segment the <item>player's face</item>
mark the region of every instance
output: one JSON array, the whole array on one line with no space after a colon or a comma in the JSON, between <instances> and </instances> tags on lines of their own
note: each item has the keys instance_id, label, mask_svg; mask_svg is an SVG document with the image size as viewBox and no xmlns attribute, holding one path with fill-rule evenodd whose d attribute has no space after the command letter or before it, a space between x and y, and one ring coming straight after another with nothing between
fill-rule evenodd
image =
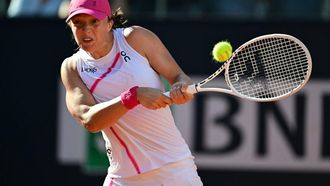
<instances>
[{"instance_id":1,"label":"player's face","mask_svg":"<svg viewBox=\"0 0 330 186\"><path fill-rule=\"evenodd\" d=\"M85 14L79 14L70 19L70 24L71 28L75 39L79 47L90 53L94 58L99 58L106 54L109 50L110 37L109 31L111 30L111 21L108 21L108 17L102 20L99 20L92 16Z\"/></svg>"}]
</instances>

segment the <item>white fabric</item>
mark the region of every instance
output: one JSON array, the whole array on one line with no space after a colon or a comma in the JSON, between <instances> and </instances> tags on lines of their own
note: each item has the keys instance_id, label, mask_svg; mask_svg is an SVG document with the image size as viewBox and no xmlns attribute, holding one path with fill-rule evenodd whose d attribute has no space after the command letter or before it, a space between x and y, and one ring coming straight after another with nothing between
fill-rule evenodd
<instances>
[{"instance_id":1,"label":"white fabric","mask_svg":"<svg viewBox=\"0 0 330 186\"><path fill-rule=\"evenodd\" d=\"M102 132L105 141L110 163L108 171L108 175L113 178L134 176L160 167L168 163L175 162L191 157L191 153L186 143L182 137L176 126L169 107L156 110L151 110L147 109L141 105L127 112L112 128L105 128ZM110 71L105 78L101 80L95 89L93 95L98 102L102 102L110 100L120 95L120 93L136 85L142 87L152 87L164 90L163 85L158 75L150 66L147 60L128 45L123 34L124 29L117 29L113 31L114 37L114 44L112 49L107 55L100 59L96 60L92 59L85 51L81 50L75 54L77 61L77 67L81 77L87 87L91 88L96 79L105 73ZM114 63L116 54L121 54L117 63L112 69L108 69Z\"/></svg>"},{"instance_id":2,"label":"white fabric","mask_svg":"<svg viewBox=\"0 0 330 186\"><path fill-rule=\"evenodd\" d=\"M131 177L125 178L112 178L108 176L105 180L103 186L203 186L201 180L196 171L196 167L192 158L188 158L179 162L173 163L168 164L158 169L153 170L142 174Z\"/></svg>"}]
</instances>

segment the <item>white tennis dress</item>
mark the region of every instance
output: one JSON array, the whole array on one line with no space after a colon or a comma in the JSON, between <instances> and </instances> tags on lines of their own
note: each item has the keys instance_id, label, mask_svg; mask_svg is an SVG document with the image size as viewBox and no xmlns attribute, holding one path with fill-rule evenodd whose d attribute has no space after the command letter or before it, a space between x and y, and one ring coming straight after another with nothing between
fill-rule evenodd
<instances>
[{"instance_id":1,"label":"white tennis dress","mask_svg":"<svg viewBox=\"0 0 330 186\"><path fill-rule=\"evenodd\" d=\"M104 129L102 132L106 145L106 149L110 164L107 177L104 185L121 185L120 183L116 184L116 179L132 178L141 175L149 174L150 178L150 172L154 171L166 165L174 165L169 168L174 169L176 162L182 162L178 164L180 170L184 170L182 166L192 168L195 173L196 171L190 150L176 126L169 107L156 110L151 110L139 105L133 109L128 111L125 115L120 118L116 124L111 127ZM158 88L164 90L164 87L157 73L151 67L147 59L134 50L127 42L123 33L125 29L113 29L114 39L114 43L111 51L105 56L96 60L90 57L85 51L81 49L74 55L77 60L77 67L80 77L92 93L97 102L104 102L119 96L124 91L134 86ZM189 162L189 167L185 165ZM132 185L140 185L136 183ZM141 185L149 185L146 183ZM155 183L150 183L151 186ZM173 175L175 177L175 170Z\"/></svg>"}]
</instances>

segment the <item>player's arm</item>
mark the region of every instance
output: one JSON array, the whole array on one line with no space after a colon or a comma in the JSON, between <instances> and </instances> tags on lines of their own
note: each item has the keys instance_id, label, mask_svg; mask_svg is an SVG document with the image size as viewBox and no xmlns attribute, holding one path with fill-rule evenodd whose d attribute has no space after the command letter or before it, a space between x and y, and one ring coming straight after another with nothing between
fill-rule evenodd
<instances>
[{"instance_id":1,"label":"player's arm","mask_svg":"<svg viewBox=\"0 0 330 186\"><path fill-rule=\"evenodd\" d=\"M66 102L68 109L71 114L76 120L90 132L98 132L103 129L111 126L123 115L127 112L127 108L122 105L120 97L114 99L109 101L97 104L94 98L88 89L84 84L79 76L76 68L75 61L71 58L67 58L63 63L61 67L61 75L62 81L66 90Z\"/></svg>"},{"instance_id":2,"label":"player's arm","mask_svg":"<svg viewBox=\"0 0 330 186\"><path fill-rule=\"evenodd\" d=\"M127 40L132 47L148 59L151 66L156 71L161 75L171 84L171 88L170 95L174 103L178 104L182 104L192 99L192 95L185 92L188 85L192 84L191 80L182 70L176 62L168 50L164 45L160 39L152 32L144 28L140 27L132 27L125 31L130 33L127 34Z\"/></svg>"}]
</instances>

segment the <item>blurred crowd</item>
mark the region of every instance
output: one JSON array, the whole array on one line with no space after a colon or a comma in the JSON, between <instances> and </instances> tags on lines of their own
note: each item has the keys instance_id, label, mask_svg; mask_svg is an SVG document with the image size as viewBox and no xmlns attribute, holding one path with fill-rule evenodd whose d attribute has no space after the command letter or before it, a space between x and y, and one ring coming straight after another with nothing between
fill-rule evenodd
<instances>
[{"instance_id":1,"label":"blurred crowd","mask_svg":"<svg viewBox=\"0 0 330 186\"><path fill-rule=\"evenodd\" d=\"M139 17L170 18L202 18L209 17L207 18L217 17L237 19L276 19L280 18L307 19L313 19L330 20L330 0L251 0L110 0L113 9L117 9L119 6L129 16ZM0 17L6 17L10 18L25 17L65 18L67 10L70 0L0 0Z\"/></svg>"}]
</instances>

